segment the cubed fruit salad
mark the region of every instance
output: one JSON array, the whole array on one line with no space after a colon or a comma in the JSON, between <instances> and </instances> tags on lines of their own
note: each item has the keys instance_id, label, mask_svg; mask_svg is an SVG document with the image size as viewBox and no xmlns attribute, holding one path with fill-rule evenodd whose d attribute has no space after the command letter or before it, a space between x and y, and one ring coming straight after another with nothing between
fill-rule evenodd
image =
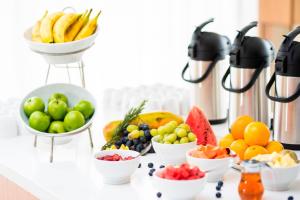
<instances>
[{"instance_id":1,"label":"cubed fruit salad","mask_svg":"<svg viewBox=\"0 0 300 200\"><path fill-rule=\"evenodd\" d=\"M157 129L152 129L150 133L154 137L154 141L165 144L182 144L196 141L196 135L192 132L190 130L190 126L184 123L178 125L177 121L171 121L166 124L162 126L161 126Z\"/></svg>"},{"instance_id":2,"label":"cubed fruit salad","mask_svg":"<svg viewBox=\"0 0 300 200\"><path fill-rule=\"evenodd\" d=\"M284 150L279 153L275 152L274 152L271 154L264 154L258 155L251 159L256 160L262 162L266 162L270 167L275 168L293 167L299 163L296 153L290 150Z\"/></svg>"},{"instance_id":3,"label":"cubed fruit salad","mask_svg":"<svg viewBox=\"0 0 300 200\"><path fill-rule=\"evenodd\" d=\"M157 173L157 175L161 178L172 180L191 180L203 178L205 175L205 173L203 172L197 167L196 166L192 167L188 164L186 163L184 163L179 166L168 166L162 170Z\"/></svg>"},{"instance_id":4,"label":"cubed fruit salad","mask_svg":"<svg viewBox=\"0 0 300 200\"><path fill-rule=\"evenodd\" d=\"M47 109L42 98L38 97L33 97L29 98L25 101L23 105L23 109L25 114L28 118L30 127L38 131L56 134L68 132L75 130L85 125L86 121L92 117L94 113L94 107L91 102L84 100L79 101L73 108L69 107L68 98L64 94L60 93L54 93L49 97L48 102Z\"/></svg>"},{"instance_id":5,"label":"cubed fruit salad","mask_svg":"<svg viewBox=\"0 0 300 200\"><path fill-rule=\"evenodd\" d=\"M212 159L219 159L224 158L231 157L230 152L231 151L227 148L224 148L211 145L205 145L207 146L201 145L199 145L194 151L193 149L190 153L189 152L190 156L197 158Z\"/></svg>"},{"instance_id":6,"label":"cubed fruit salad","mask_svg":"<svg viewBox=\"0 0 300 200\"><path fill-rule=\"evenodd\" d=\"M123 157L118 154L113 154L115 155L108 155L100 157L97 157L98 160L111 161L122 161L131 160L135 158L131 156Z\"/></svg>"}]
</instances>

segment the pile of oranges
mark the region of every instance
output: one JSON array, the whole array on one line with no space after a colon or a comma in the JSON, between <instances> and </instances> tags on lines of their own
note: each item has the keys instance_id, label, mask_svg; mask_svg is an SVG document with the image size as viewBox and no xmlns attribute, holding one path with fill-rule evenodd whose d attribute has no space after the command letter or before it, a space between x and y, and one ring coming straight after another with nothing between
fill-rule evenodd
<instances>
[{"instance_id":1,"label":"pile of oranges","mask_svg":"<svg viewBox=\"0 0 300 200\"><path fill-rule=\"evenodd\" d=\"M231 133L227 134L220 140L219 145L224 148L229 148L233 151L239 156L241 160L248 160L257 155L262 154L269 154L275 152L279 152L283 150L283 145L276 141L270 141L270 132L268 128L264 123L255 121L249 116L240 116L231 126Z\"/></svg>"}]
</instances>

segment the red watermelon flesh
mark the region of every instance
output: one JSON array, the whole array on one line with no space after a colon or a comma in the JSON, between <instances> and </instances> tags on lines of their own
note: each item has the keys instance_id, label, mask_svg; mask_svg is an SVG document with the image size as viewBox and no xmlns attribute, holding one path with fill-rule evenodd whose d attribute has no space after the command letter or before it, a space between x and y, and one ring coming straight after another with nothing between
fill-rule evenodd
<instances>
[{"instance_id":1,"label":"red watermelon flesh","mask_svg":"<svg viewBox=\"0 0 300 200\"><path fill-rule=\"evenodd\" d=\"M205 115L198 107L194 106L190 112L186 120L186 122L190 127L191 131L197 136L197 144L200 145L206 145L208 144L216 146L217 144L216 136L215 135L210 124Z\"/></svg>"}]
</instances>

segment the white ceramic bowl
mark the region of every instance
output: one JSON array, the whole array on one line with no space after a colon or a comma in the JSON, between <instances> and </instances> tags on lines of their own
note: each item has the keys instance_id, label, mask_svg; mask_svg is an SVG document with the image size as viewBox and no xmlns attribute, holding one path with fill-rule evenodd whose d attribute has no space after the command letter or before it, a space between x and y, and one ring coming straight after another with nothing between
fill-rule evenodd
<instances>
[{"instance_id":1,"label":"white ceramic bowl","mask_svg":"<svg viewBox=\"0 0 300 200\"><path fill-rule=\"evenodd\" d=\"M31 27L25 31L24 36L25 39L30 49L35 52L42 55L48 64L66 64L70 63L79 62L81 59L84 52L93 45L96 38L98 34L98 27L95 32L95 33L88 37L81 40L68 42L64 43L51 43L51 44L32 41L31 36L32 27Z\"/></svg>"},{"instance_id":2,"label":"white ceramic bowl","mask_svg":"<svg viewBox=\"0 0 300 200\"><path fill-rule=\"evenodd\" d=\"M186 156L187 162L191 165L197 166L198 167L203 171L207 171L211 170L211 172L207 172L206 174L208 183L209 182L215 182L219 181L223 179L223 177L230 167L232 162L233 162L233 158L231 157L224 158L218 159L211 159L197 158L190 155L190 152L196 149L193 149L186 152Z\"/></svg>"},{"instance_id":3,"label":"white ceramic bowl","mask_svg":"<svg viewBox=\"0 0 300 200\"><path fill-rule=\"evenodd\" d=\"M111 184L115 185L124 184L130 182L130 178L133 173L137 169L140 162L140 157L138 152L129 150L105 150L99 152L95 154L94 158L94 162L96 170L101 174L103 178L103 182L107 184ZM131 156L136 158L131 160L121 161L110 161L98 160L97 157L100 157L108 155L115 155L113 154L117 154L123 157Z\"/></svg>"},{"instance_id":4,"label":"white ceramic bowl","mask_svg":"<svg viewBox=\"0 0 300 200\"><path fill-rule=\"evenodd\" d=\"M159 143L154 140L156 138L152 138L152 145L161 162L167 164L174 164L172 165L180 164L186 161L186 159L185 155L187 151L196 147L197 146L196 141L188 143L182 144L165 144Z\"/></svg>"},{"instance_id":5,"label":"white ceramic bowl","mask_svg":"<svg viewBox=\"0 0 300 200\"><path fill-rule=\"evenodd\" d=\"M283 168L263 168L261 172L262 181L265 188L265 189L275 191L284 191L288 190L290 186L294 183L297 178L299 174L300 168L300 164L297 164L297 165L293 167Z\"/></svg>"},{"instance_id":6,"label":"white ceramic bowl","mask_svg":"<svg viewBox=\"0 0 300 200\"><path fill-rule=\"evenodd\" d=\"M203 178L192 180L172 180L160 178L157 174L160 173L161 170L154 174L152 182L153 186L157 191L161 192L164 199L177 200L194 200L199 193L203 190L206 184L206 174Z\"/></svg>"},{"instance_id":7,"label":"white ceramic bowl","mask_svg":"<svg viewBox=\"0 0 300 200\"><path fill-rule=\"evenodd\" d=\"M69 84L59 83L57 84L51 84L43 86L34 90L25 96L21 102L19 108L19 114L21 121L29 132L35 135L49 137L61 137L73 135L82 132L91 126L92 122L94 119L96 113L97 107L96 101L94 97L92 96L90 92L83 88L75 85ZM26 100L31 97L36 96L42 98L44 102L46 107L47 107L48 99L53 93L62 93L66 95L68 99L69 106L72 107L81 100L85 100L89 101L94 105L95 111L93 115L90 119L86 121L85 125L75 130L69 132L57 134L53 134L49 133L41 132L30 127L29 124L29 120L25 113L23 109L23 105Z\"/></svg>"}]
</instances>

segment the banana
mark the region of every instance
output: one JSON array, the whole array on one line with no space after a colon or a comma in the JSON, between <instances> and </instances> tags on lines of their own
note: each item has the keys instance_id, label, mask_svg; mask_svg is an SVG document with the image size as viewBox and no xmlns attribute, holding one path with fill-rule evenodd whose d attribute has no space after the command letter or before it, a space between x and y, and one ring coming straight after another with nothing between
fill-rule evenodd
<instances>
[{"instance_id":1,"label":"banana","mask_svg":"<svg viewBox=\"0 0 300 200\"><path fill-rule=\"evenodd\" d=\"M53 34L54 42L57 43L61 43L65 42L64 36L65 36L66 31L80 16L79 14L73 13L68 13L59 18L54 25L53 30Z\"/></svg>"},{"instance_id":2,"label":"banana","mask_svg":"<svg viewBox=\"0 0 300 200\"><path fill-rule=\"evenodd\" d=\"M40 29L40 33L42 41L42 42L47 43L51 43L55 40L53 38L53 34L52 30L55 23L60 17L64 15L64 13L62 12L56 12L47 16L42 20Z\"/></svg>"},{"instance_id":3,"label":"banana","mask_svg":"<svg viewBox=\"0 0 300 200\"><path fill-rule=\"evenodd\" d=\"M93 34L95 31L97 27L97 22L98 18L101 13L101 10L93 19L89 20L87 24L83 27L76 37L75 40L80 40L89 36Z\"/></svg>"},{"instance_id":4,"label":"banana","mask_svg":"<svg viewBox=\"0 0 300 200\"><path fill-rule=\"evenodd\" d=\"M38 42L42 42L42 40L40 34L40 28L42 20L47 16L48 12L47 10L46 10L42 18L36 22L36 23L32 29L32 41Z\"/></svg>"},{"instance_id":5,"label":"banana","mask_svg":"<svg viewBox=\"0 0 300 200\"><path fill-rule=\"evenodd\" d=\"M91 8L89 12L86 11L83 15L82 13L82 15L78 20L69 27L65 35L65 42L68 42L73 41L76 36L79 32L83 26L85 26L89 19L90 15L92 11L92 9Z\"/></svg>"},{"instance_id":6,"label":"banana","mask_svg":"<svg viewBox=\"0 0 300 200\"><path fill-rule=\"evenodd\" d=\"M140 114L135 120L133 120L130 124L138 125L143 123L148 124L151 129L157 128L171 121L175 120L179 124L183 123L183 118L170 112L151 112L149 113ZM103 129L103 134L106 141L110 141L113 135L116 128L121 122L120 120L118 121L113 121L107 124Z\"/></svg>"}]
</instances>

